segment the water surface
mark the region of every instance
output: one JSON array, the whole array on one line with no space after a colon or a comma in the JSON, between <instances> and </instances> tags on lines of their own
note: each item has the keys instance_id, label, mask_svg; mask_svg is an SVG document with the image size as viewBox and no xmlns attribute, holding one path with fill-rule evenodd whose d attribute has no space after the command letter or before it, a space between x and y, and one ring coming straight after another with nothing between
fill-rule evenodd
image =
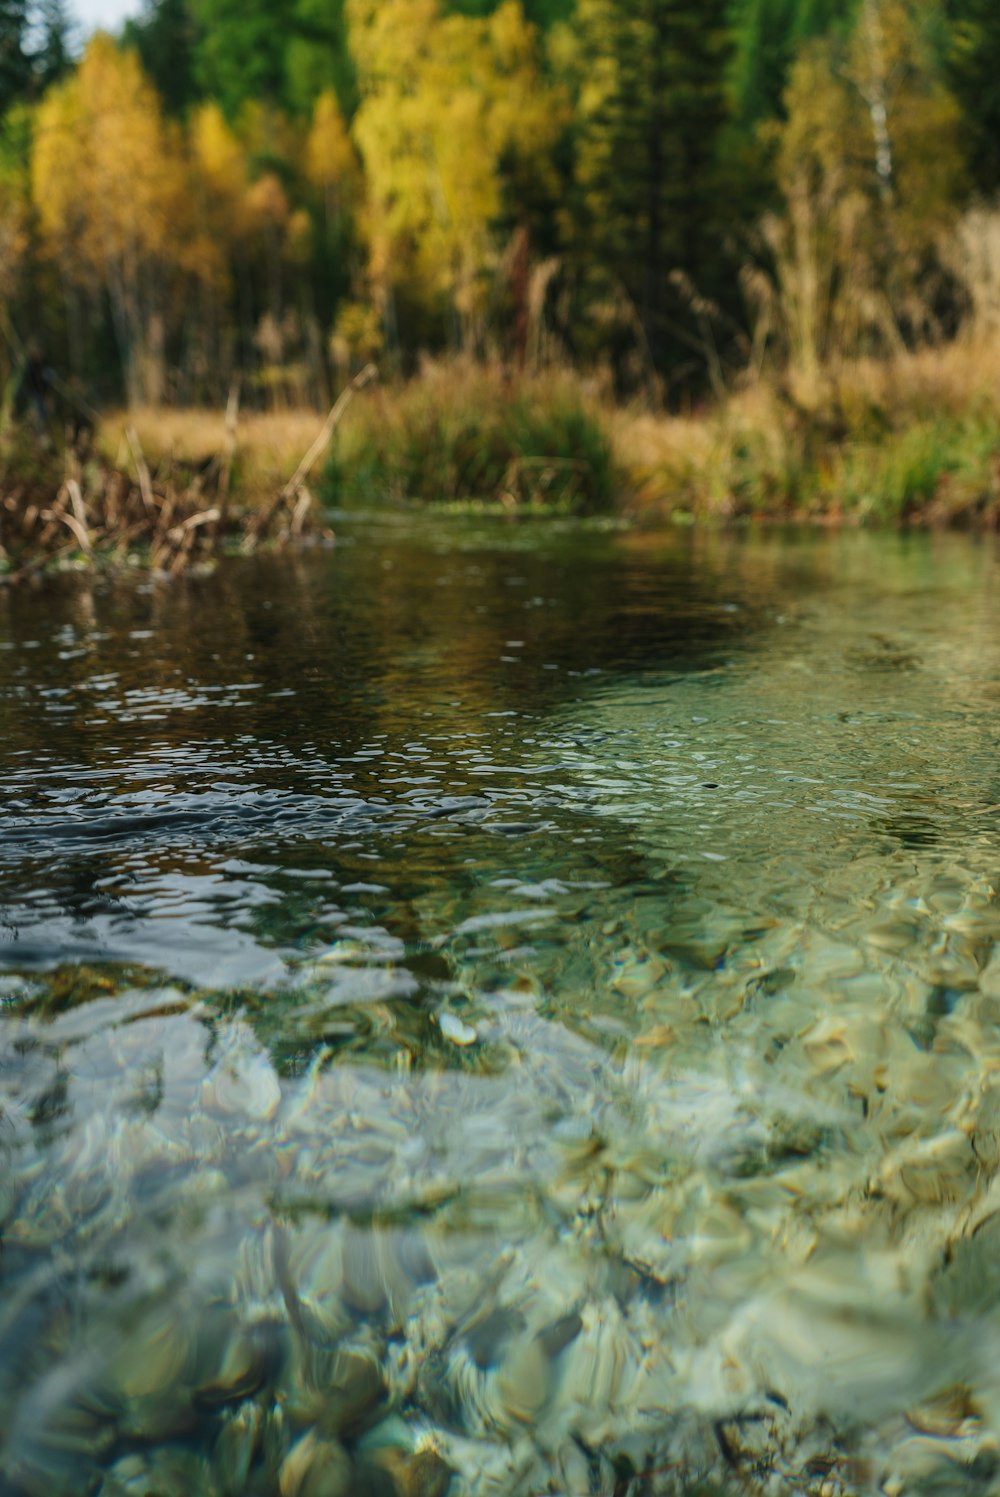
<instances>
[{"instance_id":1,"label":"water surface","mask_svg":"<svg viewBox=\"0 0 1000 1497\"><path fill-rule=\"evenodd\" d=\"M419 517L343 520L336 550L223 564L213 575L165 585L139 576L0 594L0 1276L0 1491L34 1494L442 1494L992 1490L1000 1419L998 1223L1000 1143L999 569L994 545L926 536L708 535Z\"/></svg>"}]
</instances>

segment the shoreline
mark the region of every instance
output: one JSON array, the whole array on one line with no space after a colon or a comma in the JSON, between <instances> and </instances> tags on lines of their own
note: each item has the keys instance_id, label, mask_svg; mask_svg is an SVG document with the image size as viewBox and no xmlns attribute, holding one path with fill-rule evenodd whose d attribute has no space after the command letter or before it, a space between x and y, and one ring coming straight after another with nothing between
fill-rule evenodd
<instances>
[{"instance_id":1,"label":"shoreline","mask_svg":"<svg viewBox=\"0 0 1000 1497\"><path fill-rule=\"evenodd\" d=\"M295 543L323 526L323 508L428 508L437 512L618 518L634 524L998 531L1000 527L1000 352L956 343L894 360L845 366L805 391L790 378L756 382L695 413L675 416L612 403L601 390L565 369L511 379L506 371L460 362L428 366L418 379L357 392L374 377L370 367L350 383L326 420L310 409L259 412L166 408L109 414L100 421L89 453L40 452L26 433L7 432L0 471L0 579L8 583L58 567L93 569L125 564L174 574L226 550Z\"/></svg>"}]
</instances>

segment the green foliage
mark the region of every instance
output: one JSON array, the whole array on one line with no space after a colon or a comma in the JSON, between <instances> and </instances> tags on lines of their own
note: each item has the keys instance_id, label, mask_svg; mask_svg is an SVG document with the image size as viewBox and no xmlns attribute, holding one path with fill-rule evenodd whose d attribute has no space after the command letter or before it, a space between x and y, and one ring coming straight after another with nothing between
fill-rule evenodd
<instances>
[{"instance_id":1,"label":"green foliage","mask_svg":"<svg viewBox=\"0 0 1000 1497\"><path fill-rule=\"evenodd\" d=\"M955 367L944 363L915 370L901 367L876 391L869 387L873 369L855 368L810 411L798 406L774 389L760 389L746 399L733 398L706 420L680 427L680 436L663 443L653 460L636 456L643 448L627 424L614 437L627 488L642 502L680 515L734 519L764 516L793 519L835 517L862 523L996 524L1000 506L1000 407L982 378L978 390L948 388Z\"/></svg>"},{"instance_id":2,"label":"green foliage","mask_svg":"<svg viewBox=\"0 0 1000 1497\"><path fill-rule=\"evenodd\" d=\"M72 28L64 0L0 0L0 117L13 106L37 97L48 85L65 75L70 63Z\"/></svg>"},{"instance_id":3,"label":"green foliage","mask_svg":"<svg viewBox=\"0 0 1000 1497\"><path fill-rule=\"evenodd\" d=\"M1000 427L995 419L969 414L958 418L940 417L916 421L878 441L846 444L838 468L838 486L843 506L866 519L884 522L903 521L932 509L937 520L968 519L996 504L997 473L996 464L1000 441Z\"/></svg>"},{"instance_id":4,"label":"green foliage","mask_svg":"<svg viewBox=\"0 0 1000 1497\"><path fill-rule=\"evenodd\" d=\"M707 291L718 268L723 198L718 144L727 118L726 72L730 40L723 0L579 0L577 24L576 85L578 100L576 119L579 226L577 242L585 258L595 260L625 292L637 316L651 366L660 372L679 360L698 339L693 303Z\"/></svg>"},{"instance_id":5,"label":"green foliage","mask_svg":"<svg viewBox=\"0 0 1000 1497\"><path fill-rule=\"evenodd\" d=\"M976 186L985 193L995 193L1000 186L1000 7L992 0L946 0L945 11L949 22L945 46L945 64L948 81L964 112L968 134L968 163Z\"/></svg>"},{"instance_id":6,"label":"green foliage","mask_svg":"<svg viewBox=\"0 0 1000 1497\"><path fill-rule=\"evenodd\" d=\"M195 78L195 58L199 40L199 32L187 0L149 0L143 16L126 24L124 35L125 45L136 49L145 72L157 90L168 113L181 115L198 99L199 91Z\"/></svg>"},{"instance_id":7,"label":"green foliage","mask_svg":"<svg viewBox=\"0 0 1000 1497\"><path fill-rule=\"evenodd\" d=\"M609 441L598 416L586 407L575 390L559 381L547 388L543 381L514 386L482 374L410 385L388 398L380 394L356 406L326 470L328 497L340 503L420 500L435 503L481 503L509 508L541 507L576 513L598 513L611 507L618 484Z\"/></svg>"},{"instance_id":8,"label":"green foliage","mask_svg":"<svg viewBox=\"0 0 1000 1497\"><path fill-rule=\"evenodd\" d=\"M321 92L333 86L345 111L352 112L356 102L356 82L349 54L342 0L198 0L148 0L143 15L125 26L124 43L136 49L168 112L181 115L200 98L220 103L229 118L235 120L249 102L285 107L296 114L307 114Z\"/></svg>"},{"instance_id":9,"label":"green foliage","mask_svg":"<svg viewBox=\"0 0 1000 1497\"><path fill-rule=\"evenodd\" d=\"M197 27L199 38L194 57L194 74L200 93L219 102L227 115L234 119L247 99L271 103L280 103L284 84L284 45L287 35L288 7L284 0L189 0L190 10Z\"/></svg>"},{"instance_id":10,"label":"green foliage","mask_svg":"<svg viewBox=\"0 0 1000 1497\"><path fill-rule=\"evenodd\" d=\"M784 94L792 64L804 44L812 39L846 29L856 12L859 0L736 0L732 18L734 51L731 73L739 116L745 127L784 115Z\"/></svg>"},{"instance_id":11,"label":"green foliage","mask_svg":"<svg viewBox=\"0 0 1000 1497\"><path fill-rule=\"evenodd\" d=\"M575 7L574 0L524 0L523 8L526 20L544 32L555 26L571 22ZM490 15L499 7L503 0L450 0L444 7L445 12L480 18Z\"/></svg>"}]
</instances>

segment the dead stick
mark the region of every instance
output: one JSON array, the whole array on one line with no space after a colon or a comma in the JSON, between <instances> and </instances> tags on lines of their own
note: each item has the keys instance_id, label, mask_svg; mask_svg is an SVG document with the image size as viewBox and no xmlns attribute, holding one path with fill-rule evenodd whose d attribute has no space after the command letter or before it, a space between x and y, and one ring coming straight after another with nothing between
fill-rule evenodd
<instances>
[{"instance_id":1,"label":"dead stick","mask_svg":"<svg viewBox=\"0 0 1000 1497\"><path fill-rule=\"evenodd\" d=\"M280 497L284 498L294 495L328 445L343 414L355 394L378 376L376 365L369 363L344 389L331 409L318 436L304 457L290 480L285 486Z\"/></svg>"},{"instance_id":2,"label":"dead stick","mask_svg":"<svg viewBox=\"0 0 1000 1497\"><path fill-rule=\"evenodd\" d=\"M74 516L84 537L86 537L85 548L88 552L92 549L89 535L87 514L79 482L75 477L68 477L64 483L69 495Z\"/></svg>"},{"instance_id":3,"label":"dead stick","mask_svg":"<svg viewBox=\"0 0 1000 1497\"><path fill-rule=\"evenodd\" d=\"M129 425L125 429L125 434L135 465L144 506L149 513L155 509L155 504L150 474L140 442L138 434L133 426Z\"/></svg>"},{"instance_id":4,"label":"dead stick","mask_svg":"<svg viewBox=\"0 0 1000 1497\"><path fill-rule=\"evenodd\" d=\"M92 551L92 544L90 536L84 525L79 522L75 515L65 513L60 516L62 521L73 533L85 553L89 556Z\"/></svg>"},{"instance_id":5,"label":"dead stick","mask_svg":"<svg viewBox=\"0 0 1000 1497\"><path fill-rule=\"evenodd\" d=\"M225 440L217 490L220 509L224 512L227 504L237 440L237 432L240 398L239 382L234 381L231 386L227 403L225 425Z\"/></svg>"},{"instance_id":6,"label":"dead stick","mask_svg":"<svg viewBox=\"0 0 1000 1497\"><path fill-rule=\"evenodd\" d=\"M355 394L379 375L375 364L368 363L350 382L342 391L328 414L319 434L299 464L292 477L284 486L272 502L251 521L247 528L247 539L252 545L269 523L281 505L290 497L295 495L328 445L339 422Z\"/></svg>"},{"instance_id":7,"label":"dead stick","mask_svg":"<svg viewBox=\"0 0 1000 1497\"><path fill-rule=\"evenodd\" d=\"M203 525L213 523L220 518L220 511L216 508L212 508L189 517L171 529L168 533L169 538L173 540L181 539L189 532Z\"/></svg>"}]
</instances>

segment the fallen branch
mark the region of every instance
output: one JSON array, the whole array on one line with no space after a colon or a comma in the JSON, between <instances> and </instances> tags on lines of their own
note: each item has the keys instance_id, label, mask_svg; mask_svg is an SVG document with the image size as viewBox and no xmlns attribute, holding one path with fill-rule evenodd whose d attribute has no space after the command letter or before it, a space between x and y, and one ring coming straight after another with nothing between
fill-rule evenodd
<instances>
[{"instance_id":1,"label":"fallen branch","mask_svg":"<svg viewBox=\"0 0 1000 1497\"><path fill-rule=\"evenodd\" d=\"M369 362L344 388L331 408L317 437L308 450L292 476L275 497L247 526L246 548L251 549L279 511L291 501L296 500L312 469L329 444L339 423L356 393L379 376L377 367Z\"/></svg>"}]
</instances>

